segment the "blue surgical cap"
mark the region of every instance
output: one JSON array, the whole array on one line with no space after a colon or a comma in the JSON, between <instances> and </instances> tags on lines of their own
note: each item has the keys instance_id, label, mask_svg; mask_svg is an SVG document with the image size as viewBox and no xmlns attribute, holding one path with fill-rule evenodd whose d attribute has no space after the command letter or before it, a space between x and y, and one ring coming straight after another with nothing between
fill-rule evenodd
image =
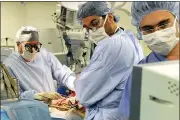
<instances>
[{"instance_id":1,"label":"blue surgical cap","mask_svg":"<svg viewBox=\"0 0 180 120\"><path fill-rule=\"evenodd\" d=\"M158 1L146 2L140 1L142 2L133 2L132 5L131 9L132 17L132 24L138 28L136 29L139 29L139 26L142 19L148 14L154 11L159 10L166 10L170 12L177 17L177 18L179 22L179 2L172 2ZM139 35L140 36L141 36L139 32L138 30Z\"/></svg>"},{"instance_id":2,"label":"blue surgical cap","mask_svg":"<svg viewBox=\"0 0 180 120\"><path fill-rule=\"evenodd\" d=\"M95 2L87 2L85 3L80 5L77 13L77 18L80 23L81 23L83 18L85 18L89 16L100 16L107 15L109 13L113 13L111 9L111 7L110 9L107 2L99 2L93 1ZM118 22L119 21L119 17L118 16L114 16L115 18L115 22Z\"/></svg>"}]
</instances>

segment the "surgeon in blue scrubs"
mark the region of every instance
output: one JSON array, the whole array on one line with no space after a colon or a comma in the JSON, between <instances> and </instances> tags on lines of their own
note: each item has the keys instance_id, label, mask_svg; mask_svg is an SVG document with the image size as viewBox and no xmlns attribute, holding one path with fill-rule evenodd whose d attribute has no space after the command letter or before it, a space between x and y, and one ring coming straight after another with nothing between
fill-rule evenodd
<instances>
[{"instance_id":1,"label":"surgeon in blue scrubs","mask_svg":"<svg viewBox=\"0 0 180 120\"><path fill-rule=\"evenodd\" d=\"M18 49L17 51L16 51L7 58L4 62L10 75L15 78L18 78L19 82L20 90L20 97L23 98L34 99L36 94L39 93L43 93L47 94L47 92L51 92L55 93L56 91L56 86L54 80L55 80L60 83L61 86L65 86L69 88L70 90L74 91L74 82L76 78L76 75L66 66L61 64L57 58L50 52L46 49L41 47L41 44L39 38L39 33L37 29L35 27L31 26L24 26L19 29L16 36L16 41Z\"/></svg>"},{"instance_id":2,"label":"surgeon in blue scrubs","mask_svg":"<svg viewBox=\"0 0 180 120\"><path fill-rule=\"evenodd\" d=\"M75 89L77 97L81 104L86 107L86 115L85 120L119 120L120 118L118 110L119 103L121 99L122 93L124 89L125 84L131 74L133 65L136 65L141 60L139 52L143 52L137 48L141 48L140 47L137 39L130 39L133 37L128 34L121 28L117 24L118 20L108 6L107 2L87 2L79 7L78 13L78 18L83 25L83 27L89 31L89 38L96 38L91 35L100 35L98 36L104 35L104 39L97 42L97 45L90 61L90 63L82 72L79 76L79 79L75 80Z\"/></svg>"},{"instance_id":3,"label":"surgeon in blue scrubs","mask_svg":"<svg viewBox=\"0 0 180 120\"><path fill-rule=\"evenodd\" d=\"M132 14L132 24L136 26L140 32L144 41L147 45L152 51L149 55L142 60L141 60L139 64L143 64L157 62L176 60L179 60L179 2L158 2L152 1L154 2L133 2L131 10ZM120 102L119 110L122 116L127 117L129 117L130 107L130 102L129 104L130 97L131 85L132 79L129 79L127 83L124 91L123 96Z\"/></svg>"}]
</instances>

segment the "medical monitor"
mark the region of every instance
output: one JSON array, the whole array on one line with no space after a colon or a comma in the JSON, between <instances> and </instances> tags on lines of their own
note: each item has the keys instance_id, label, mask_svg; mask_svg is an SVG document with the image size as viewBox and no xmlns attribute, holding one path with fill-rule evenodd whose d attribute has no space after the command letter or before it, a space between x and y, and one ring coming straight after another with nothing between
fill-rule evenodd
<instances>
[{"instance_id":1,"label":"medical monitor","mask_svg":"<svg viewBox=\"0 0 180 120\"><path fill-rule=\"evenodd\" d=\"M175 61L171 62L162 62L150 64L141 65L135 66L133 70L132 83L131 95L130 106L130 120L179 120L179 61Z\"/></svg>"}]
</instances>

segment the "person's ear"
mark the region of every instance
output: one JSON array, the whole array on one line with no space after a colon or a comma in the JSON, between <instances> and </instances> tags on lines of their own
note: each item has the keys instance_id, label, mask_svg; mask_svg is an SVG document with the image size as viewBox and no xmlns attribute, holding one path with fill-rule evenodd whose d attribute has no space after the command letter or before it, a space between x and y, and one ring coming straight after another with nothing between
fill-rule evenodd
<instances>
[{"instance_id":1,"label":"person's ear","mask_svg":"<svg viewBox=\"0 0 180 120\"><path fill-rule=\"evenodd\" d=\"M20 42L16 42L18 49L18 51L21 55L23 52L23 47L21 43Z\"/></svg>"},{"instance_id":2,"label":"person's ear","mask_svg":"<svg viewBox=\"0 0 180 120\"><path fill-rule=\"evenodd\" d=\"M21 45L20 44L20 42L16 42L17 46Z\"/></svg>"},{"instance_id":3,"label":"person's ear","mask_svg":"<svg viewBox=\"0 0 180 120\"><path fill-rule=\"evenodd\" d=\"M110 14L109 12L107 20L109 24L110 23L113 23L114 21L114 16L111 12Z\"/></svg>"}]
</instances>

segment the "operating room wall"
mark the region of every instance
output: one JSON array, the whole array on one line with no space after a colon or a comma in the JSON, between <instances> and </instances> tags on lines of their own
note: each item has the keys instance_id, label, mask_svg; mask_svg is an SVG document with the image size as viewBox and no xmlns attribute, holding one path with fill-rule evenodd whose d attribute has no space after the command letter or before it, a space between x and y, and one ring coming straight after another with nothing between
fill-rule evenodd
<instances>
[{"instance_id":1,"label":"operating room wall","mask_svg":"<svg viewBox=\"0 0 180 120\"><path fill-rule=\"evenodd\" d=\"M28 2L27 1L25 5L23 5L19 2L2 2L1 7L1 38L8 37L10 37L15 39L15 35L17 31L21 26L28 25L34 26L40 30L40 41L44 44L42 45L50 50L50 51L55 53L64 51L64 42L60 37L59 39L60 36L56 28L56 24L52 21L52 16L53 14L56 10L56 6L57 2ZM128 16L126 13L116 9L115 14L116 14L120 16L120 21L118 24L126 29L130 30L136 33L136 29L131 23L131 16ZM150 52L146 45L145 45L143 41L141 41L145 55L146 55ZM54 32L51 31L56 31Z\"/></svg>"},{"instance_id":2,"label":"operating room wall","mask_svg":"<svg viewBox=\"0 0 180 120\"><path fill-rule=\"evenodd\" d=\"M53 22L52 20L52 16L56 9L56 6L57 2L27 2L26 7L26 23L27 25L31 25L37 27L38 29L55 28L56 28L56 26Z\"/></svg>"},{"instance_id":3,"label":"operating room wall","mask_svg":"<svg viewBox=\"0 0 180 120\"><path fill-rule=\"evenodd\" d=\"M9 37L14 39L13 43L11 45L15 45L15 36L18 29L22 26L28 25L29 26L33 26L39 29L40 40L45 48L54 53L65 51L66 51L66 49L64 50L65 47L61 47L65 44L63 44L63 40L60 38L58 37L60 36L56 28L56 24L52 21L52 16L56 10L56 6L57 2L25 2L25 4L24 5L19 2L2 2L1 7L1 38Z\"/></svg>"},{"instance_id":4,"label":"operating room wall","mask_svg":"<svg viewBox=\"0 0 180 120\"><path fill-rule=\"evenodd\" d=\"M44 45L42 46L46 48L50 51L54 53L61 53L63 52L65 48L63 42L64 44L64 39L63 41L60 37L60 35L56 27L56 25L53 21L52 19L52 15L56 12L56 6L57 2L27 2L26 7L26 23L27 25L31 25L39 29L39 34L40 38L39 36L40 42Z\"/></svg>"},{"instance_id":5,"label":"operating room wall","mask_svg":"<svg viewBox=\"0 0 180 120\"><path fill-rule=\"evenodd\" d=\"M14 39L14 41L11 42L11 41L7 44L11 45L15 45L15 37L17 31L21 26L25 25L25 12L26 6L23 5L19 2L1 2L1 38L6 38L6 37ZM6 43L4 42L0 43L3 45Z\"/></svg>"}]
</instances>

